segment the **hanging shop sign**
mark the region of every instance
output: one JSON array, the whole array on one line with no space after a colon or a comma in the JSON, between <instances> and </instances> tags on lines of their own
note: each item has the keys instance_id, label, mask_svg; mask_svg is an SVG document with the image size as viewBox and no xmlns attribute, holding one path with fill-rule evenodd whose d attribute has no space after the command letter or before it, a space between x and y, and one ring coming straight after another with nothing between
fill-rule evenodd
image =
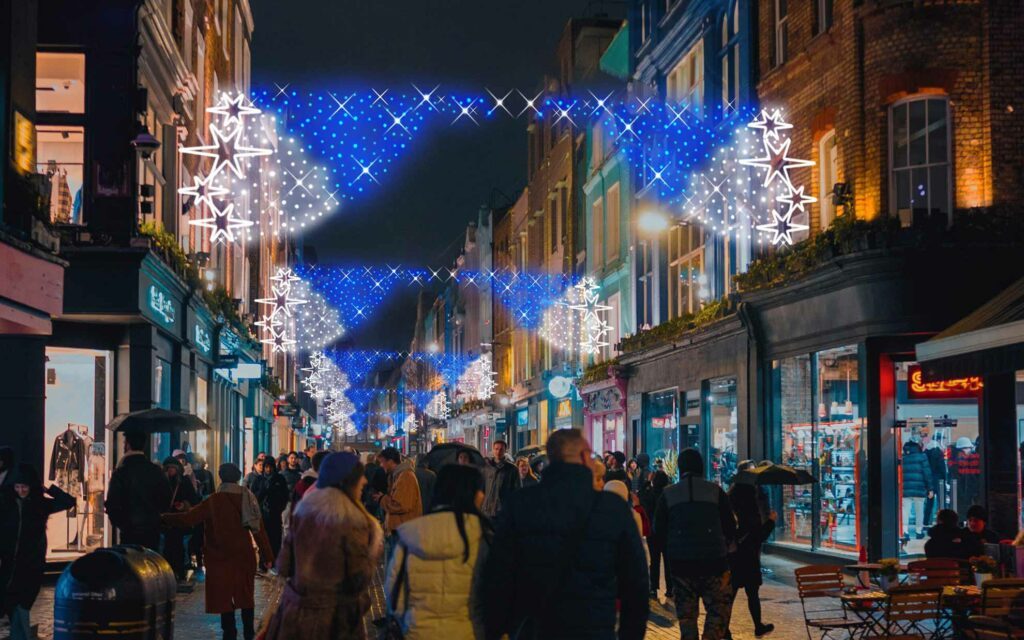
<instances>
[{"instance_id":1,"label":"hanging shop sign","mask_svg":"<svg viewBox=\"0 0 1024 640\"><path fill-rule=\"evenodd\" d=\"M924 382L920 365L909 365L908 370L908 383L907 390L908 398L912 400L937 399L971 399L980 397L984 385L981 377L969 377L931 382Z\"/></svg>"},{"instance_id":2,"label":"hanging shop sign","mask_svg":"<svg viewBox=\"0 0 1024 640\"><path fill-rule=\"evenodd\" d=\"M572 403L570 398L565 398L560 400L556 409L556 419L572 418Z\"/></svg>"},{"instance_id":3,"label":"hanging shop sign","mask_svg":"<svg viewBox=\"0 0 1024 640\"><path fill-rule=\"evenodd\" d=\"M13 167L21 175L28 175L33 172L36 162L36 130L33 122L21 113L15 109L13 131L14 135L12 153Z\"/></svg>"},{"instance_id":4,"label":"hanging shop sign","mask_svg":"<svg viewBox=\"0 0 1024 640\"><path fill-rule=\"evenodd\" d=\"M623 410L622 393L617 387L610 387L588 394L586 398L587 408L590 413L603 413L613 411L619 411Z\"/></svg>"},{"instance_id":5,"label":"hanging shop sign","mask_svg":"<svg viewBox=\"0 0 1024 640\"><path fill-rule=\"evenodd\" d=\"M572 382L570 378L563 376L556 376L551 378L548 384L548 391L555 399L563 398L569 394L572 388Z\"/></svg>"}]
</instances>

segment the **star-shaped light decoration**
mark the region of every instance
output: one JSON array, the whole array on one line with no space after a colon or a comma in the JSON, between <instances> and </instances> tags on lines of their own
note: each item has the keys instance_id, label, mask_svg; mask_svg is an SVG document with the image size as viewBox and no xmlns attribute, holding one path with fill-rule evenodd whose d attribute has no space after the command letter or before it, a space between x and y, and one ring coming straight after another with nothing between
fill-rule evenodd
<instances>
[{"instance_id":1,"label":"star-shaped light decoration","mask_svg":"<svg viewBox=\"0 0 1024 640\"><path fill-rule=\"evenodd\" d=\"M602 319L599 314L611 310L612 306L600 304L599 299L599 287L593 278L585 277L574 287L577 291L577 302L570 305L570 309L577 311L581 316L580 321L580 351L585 354L596 354L608 343L603 340L610 330L610 325Z\"/></svg>"},{"instance_id":2,"label":"star-shaped light decoration","mask_svg":"<svg viewBox=\"0 0 1024 640\"><path fill-rule=\"evenodd\" d=\"M791 208L784 214L780 214L777 210L772 210L773 222L762 224L757 226L757 230L763 232L772 234L771 242L774 246L782 243L789 245L794 244L792 233L802 231L807 231L810 227L792 221L793 208Z\"/></svg>"},{"instance_id":3,"label":"star-shaped light decoration","mask_svg":"<svg viewBox=\"0 0 1024 640\"><path fill-rule=\"evenodd\" d=\"M771 138L778 141L780 130L791 129L792 125L784 120L779 109L775 109L769 114L767 110L762 110L757 118L753 121L747 124L748 127L761 130L762 134L766 139Z\"/></svg>"},{"instance_id":4,"label":"star-shaped light decoration","mask_svg":"<svg viewBox=\"0 0 1024 640\"><path fill-rule=\"evenodd\" d=\"M202 206L214 206L214 198L218 199L222 198L230 193L228 189L214 184L213 176L193 176L193 186L187 186L177 189L180 195L194 197L193 206L198 209Z\"/></svg>"},{"instance_id":5,"label":"star-shaped light decoration","mask_svg":"<svg viewBox=\"0 0 1024 640\"><path fill-rule=\"evenodd\" d=\"M789 156L789 151L792 140L788 138L777 145L767 140L769 136L765 135L764 144L765 156L757 158L739 160L742 165L768 170L762 186L768 187L778 176L788 189L792 190L793 186L789 173L790 169L813 166L813 161L800 159Z\"/></svg>"},{"instance_id":6,"label":"star-shaped light decoration","mask_svg":"<svg viewBox=\"0 0 1024 640\"><path fill-rule=\"evenodd\" d=\"M211 203L208 207L212 214L210 218L192 219L188 221L189 225L211 229L212 233L210 240L213 243L223 243L234 242L236 238L236 231L253 226L254 222L246 219L234 216L234 204L231 203L221 210L216 204Z\"/></svg>"},{"instance_id":7,"label":"star-shaped light decoration","mask_svg":"<svg viewBox=\"0 0 1024 640\"><path fill-rule=\"evenodd\" d=\"M280 324L278 329L271 328L269 331L269 337L262 339L261 343L271 345L273 353L282 353L291 351L296 342L286 336L286 331Z\"/></svg>"},{"instance_id":8,"label":"star-shaped light decoration","mask_svg":"<svg viewBox=\"0 0 1024 640\"><path fill-rule=\"evenodd\" d=\"M799 185L776 197L777 201L788 205L791 212L799 211L804 213L806 204L817 202L817 198L805 194L805 189L804 185Z\"/></svg>"},{"instance_id":9,"label":"star-shaped light decoration","mask_svg":"<svg viewBox=\"0 0 1024 640\"><path fill-rule=\"evenodd\" d=\"M239 126L226 133L216 125L210 124L209 129L213 144L180 148L181 153L213 158L213 165L208 175L211 179L219 175L226 166L239 179L243 178L245 171L241 161L248 158L271 155L273 149L255 148L243 146L241 138L243 128Z\"/></svg>"},{"instance_id":10,"label":"star-shaped light decoration","mask_svg":"<svg viewBox=\"0 0 1024 640\"><path fill-rule=\"evenodd\" d=\"M269 279L279 286L286 289L290 287L302 279L294 273L291 268L283 267L279 267L275 273L276 274Z\"/></svg>"},{"instance_id":11,"label":"star-shaped light decoration","mask_svg":"<svg viewBox=\"0 0 1024 640\"><path fill-rule=\"evenodd\" d=\"M243 93L239 93L234 96L223 92L217 105L207 108L207 112L223 116L223 123L225 127L230 127L233 125L240 125L244 116L261 114L261 110L252 106L252 104Z\"/></svg>"}]
</instances>

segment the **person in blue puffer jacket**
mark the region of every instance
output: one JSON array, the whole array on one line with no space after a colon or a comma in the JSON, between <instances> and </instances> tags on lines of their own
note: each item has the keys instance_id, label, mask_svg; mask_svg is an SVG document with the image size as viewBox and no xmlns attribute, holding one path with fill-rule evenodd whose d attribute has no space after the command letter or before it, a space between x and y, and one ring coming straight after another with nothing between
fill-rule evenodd
<instances>
[{"instance_id":1,"label":"person in blue puffer jacket","mask_svg":"<svg viewBox=\"0 0 1024 640\"><path fill-rule=\"evenodd\" d=\"M925 528L928 523L924 522L924 514L925 500L933 497L931 464L918 441L910 440L904 444L901 462L902 468L902 502L903 540L904 544L912 537L922 540L925 536ZM911 513L913 513L913 524L911 524Z\"/></svg>"}]
</instances>

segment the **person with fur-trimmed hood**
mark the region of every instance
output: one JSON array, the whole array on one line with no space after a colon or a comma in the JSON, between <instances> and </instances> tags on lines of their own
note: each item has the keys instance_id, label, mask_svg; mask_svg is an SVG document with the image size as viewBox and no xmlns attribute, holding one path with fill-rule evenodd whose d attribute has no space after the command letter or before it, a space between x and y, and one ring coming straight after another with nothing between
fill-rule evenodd
<instances>
[{"instance_id":1,"label":"person with fur-trimmed hood","mask_svg":"<svg viewBox=\"0 0 1024 640\"><path fill-rule=\"evenodd\" d=\"M366 638L362 620L370 608L371 600L369 591L383 547L383 533L377 521L366 511L359 498L365 485L364 467L355 454L346 452L328 454L321 464L315 488L307 491L293 513L290 527L277 560L277 572L287 579L278 608L268 624L266 640L325 640Z\"/></svg>"}]
</instances>

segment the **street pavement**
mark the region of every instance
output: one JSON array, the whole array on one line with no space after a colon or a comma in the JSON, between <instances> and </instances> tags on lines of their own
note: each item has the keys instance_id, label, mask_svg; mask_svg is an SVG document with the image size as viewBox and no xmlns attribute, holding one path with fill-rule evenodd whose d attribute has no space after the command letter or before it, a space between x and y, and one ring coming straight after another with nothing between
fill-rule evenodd
<instances>
[{"instance_id":1,"label":"street pavement","mask_svg":"<svg viewBox=\"0 0 1024 640\"><path fill-rule=\"evenodd\" d=\"M761 590L764 621L776 624L776 631L766 638L773 640L801 640L807 637L803 625L800 604L792 579L794 565L783 560L766 556L765 562L780 579L768 578ZM178 595L175 619L175 640L215 640L220 637L219 616L206 614L204 610L205 585L199 582L193 592ZM651 614L646 637L651 640L676 640L680 637L672 604L652 601ZM38 624L39 639L52 640L53 586L46 586L42 591L32 611L32 624ZM277 578L258 577L256 584L256 619L258 624L279 596L282 582ZM753 628L746 606L745 597L741 592L735 604L731 626L733 637L738 640L754 639ZM366 621L369 639L375 637L371 620L384 614L384 596L381 584L381 570L372 595L372 607ZM9 630L6 619L0 624L0 639L9 638ZM242 623L238 619L239 632Z\"/></svg>"}]
</instances>

